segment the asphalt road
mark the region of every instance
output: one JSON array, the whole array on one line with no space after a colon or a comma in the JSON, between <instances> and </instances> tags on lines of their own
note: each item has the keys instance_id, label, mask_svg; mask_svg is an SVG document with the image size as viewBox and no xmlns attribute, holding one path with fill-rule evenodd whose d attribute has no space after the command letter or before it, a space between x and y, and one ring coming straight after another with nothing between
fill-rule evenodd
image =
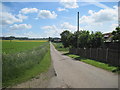
<instances>
[{"instance_id":1,"label":"asphalt road","mask_svg":"<svg viewBox=\"0 0 120 90\"><path fill-rule=\"evenodd\" d=\"M118 88L118 75L99 68L97 68L91 65L83 63L84 62L77 61L69 57L64 55L56 50L52 44L50 44L51 54L52 58L55 71L57 75L57 76L52 79L51 80L49 85L48 88L67 88L65 87L72 88Z\"/></svg>"}]
</instances>

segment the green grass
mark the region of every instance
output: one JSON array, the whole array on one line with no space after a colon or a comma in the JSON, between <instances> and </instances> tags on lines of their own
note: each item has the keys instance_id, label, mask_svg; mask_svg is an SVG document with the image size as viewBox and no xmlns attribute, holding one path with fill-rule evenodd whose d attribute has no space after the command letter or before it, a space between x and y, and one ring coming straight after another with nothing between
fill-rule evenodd
<instances>
[{"instance_id":1,"label":"green grass","mask_svg":"<svg viewBox=\"0 0 120 90\"><path fill-rule=\"evenodd\" d=\"M69 50L69 48L64 48L63 44L61 43L53 43L53 44L58 51L68 52Z\"/></svg>"},{"instance_id":2,"label":"green grass","mask_svg":"<svg viewBox=\"0 0 120 90\"><path fill-rule=\"evenodd\" d=\"M51 63L50 58L51 60L49 48L49 43L44 43L40 45L39 46L39 47L29 49L22 51L24 52L9 53L5 54L7 53L2 53L3 66L2 69L2 80L3 84L2 82L3 87L14 85L23 81L25 81L33 77L42 72L47 71L47 70L50 65L50 61ZM35 41L34 43L36 43Z\"/></svg>"},{"instance_id":3,"label":"green grass","mask_svg":"<svg viewBox=\"0 0 120 90\"><path fill-rule=\"evenodd\" d=\"M50 50L49 50L41 61L42 62L31 69L27 70L23 75L19 77L9 81L10 82L7 82L5 86L9 86L16 85L17 84L31 79L44 72L47 72L51 64L51 61Z\"/></svg>"},{"instance_id":4,"label":"green grass","mask_svg":"<svg viewBox=\"0 0 120 90\"><path fill-rule=\"evenodd\" d=\"M107 64L97 61L89 59L83 58L77 55L71 54L67 53L69 54L65 54L68 56L75 59L86 63L94 66L97 67L107 70L113 72L117 70L117 67L111 66Z\"/></svg>"},{"instance_id":5,"label":"green grass","mask_svg":"<svg viewBox=\"0 0 120 90\"><path fill-rule=\"evenodd\" d=\"M12 42L6 41L2 41L2 53L6 53L9 54L18 52L22 52L25 51L30 50L43 44L43 43L47 43L45 42Z\"/></svg>"}]
</instances>

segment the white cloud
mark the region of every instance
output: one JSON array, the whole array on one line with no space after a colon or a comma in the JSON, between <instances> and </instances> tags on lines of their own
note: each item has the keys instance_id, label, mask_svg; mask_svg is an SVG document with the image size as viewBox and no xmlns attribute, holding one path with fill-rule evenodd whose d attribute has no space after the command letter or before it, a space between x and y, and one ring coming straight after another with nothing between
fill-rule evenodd
<instances>
[{"instance_id":1,"label":"white cloud","mask_svg":"<svg viewBox=\"0 0 120 90\"><path fill-rule=\"evenodd\" d=\"M66 8L78 8L79 7L77 3L77 0L62 0L60 1L61 5L62 5Z\"/></svg>"},{"instance_id":2,"label":"white cloud","mask_svg":"<svg viewBox=\"0 0 120 90\"><path fill-rule=\"evenodd\" d=\"M36 8L24 8L22 9L21 9L20 13L26 14L31 13L37 13L38 11L38 9Z\"/></svg>"},{"instance_id":3,"label":"white cloud","mask_svg":"<svg viewBox=\"0 0 120 90\"><path fill-rule=\"evenodd\" d=\"M0 24L4 25L13 24L17 22L24 22L22 21L28 17L26 16L24 16L20 14L18 15L14 15L10 13L6 12L1 12L0 16L0 20L3 22Z\"/></svg>"},{"instance_id":4,"label":"white cloud","mask_svg":"<svg viewBox=\"0 0 120 90\"><path fill-rule=\"evenodd\" d=\"M13 36L18 37L27 37L22 34L18 34L14 32L5 32L7 33L3 33L2 36L5 37Z\"/></svg>"},{"instance_id":5,"label":"white cloud","mask_svg":"<svg viewBox=\"0 0 120 90\"><path fill-rule=\"evenodd\" d=\"M43 35L45 35L47 37L60 37L60 33L62 33L62 31L67 30L71 31L72 32L76 31L77 29L77 27L73 25L68 22L64 22L64 23L59 25L59 29L56 25L44 26L40 29L43 29L44 30L44 34ZM81 31L81 28L80 29ZM43 37L44 37L45 36L43 36Z\"/></svg>"},{"instance_id":6,"label":"white cloud","mask_svg":"<svg viewBox=\"0 0 120 90\"><path fill-rule=\"evenodd\" d=\"M48 10L40 10L38 16L38 18L46 19L47 18L53 19L57 17L57 15L53 10L52 12Z\"/></svg>"},{"instance_id":7,"label":"white cloud","mask_svg":"<svg viewBox=\"0 0 120 90\"><path fill-rule=\"evenodd\" d=\"M63 22L65 23L61 24L61 29L65 30L69 30L73 32L77 30L77 27L73 25L72 25L68 22Z\"/></svg>"},{"instance_id":8,"label":"white cloud","mask_svg":"<svg viewBox=\"0 0 120 90\"><path fill-rule=\"evenodd\" d=\"M115 30L116 27L118 27L118 24L113 24L110 26L111 30L111 31Z\"/></svg>"},{"instance_id":9,"label":"white cloud","mask_svg":"<svg viewBox=\"0 0 120 90\"><path fill-rule=\"evenodd\" d=\"M59 11L66 11L66 9L64 8L60 8L60 7L56 9Z\"/></svg>"},{"instance_id":10,"label":"white cloud","mask_svg":"<svg viewBox=\"0 0 120 90\"><path fill-rule=\"evenodd\" d=\"M23 20L15 17L15 15L13 15L10 13L6 12L2 12L2 14L0 14L0 17L2 21L2 25L12 24L16 22L22 22Z\"/></svg>"},{"instance_id":11,"label":"white cloud","mask_svg":"<svg viewBox=\"0 0 120 90\"><path fill-rule=\"evenodd\" d=\"M44 34L42 34L42 37L55 37L59 37L59 36L61 32L61 30L54 25L49 25L51 26L42 26L44 27L40 28L44 30ZM46 36L44 36L44 35L45 35Z\"/></svg>"},{"instance_id":12,"label":"white cloud","mask_svg":"<svg viewBox=\"0 0 120 90\"><path fill-rule=\"evenodd\" d=\"M42 29L53 30L57 29L58 28L54 25L50 25L52 26L43 26Z\"/></svg>"},{"instance_id":13,"label":"white cloud","mask_svg":"<svg viewBox=\"0 0 120 90\"><path fill-rule=\"evenodd\" d=\"M10 26L10 29L13 30L22 30L31 29L33 27L29 24L15 24L12 26Z\"/></svg>"},{"instance_id":14,"label":"white cloud","mask_svg":"<svg viewBox=\"0 0 120 90\"><path fill-rule=\"evenodd\" d=\"M21 14L15 15L11 13L9 12L11 12L10 8L9 8L3 4L1 3L0 2L0 7L2 7L0 10L0 17L1 25L5 26L11 24L13 24L17 22L23 22L24 19L28 19L26 18L28 17Z\"/></svg>"},{"instance_id":15,"label":"white cloud","mask_svg":"<svg viewBox=\"0 0 120 90\"><path fill-rule=\"evenodd\" d=\"M38 33L34 33L30 31L23 34L23 35L30 38L41 38L41 35Z\"/></svg>"},{"instance_id":16,"label":"white cloud","mask_svg":"<svg viewBox=\"0 0 120 90\"><path fill-rule=\"evenodd\" d=\"M91 15L87 16L82 16L80 20L80 23L89 23L87 24L94 23L101 23L105 22L116 21L118 18L118 8L114 6L114 7L110 9L106 8L108 9L102 9L97 12L93 11L94 10L90 10L87 12Z\"/></svg>"},{"instance_id":17,"label":"white cloud","mask_svg":"<svg viewBox=\"0 0 120 90\"><path fill-rule=\"evenodd\" d=\"M29 16L25 16L21 14L18 14L17 16L18 18L24 20L22 19L27 19L28 17Z\"/></svg>"}]
</instances>

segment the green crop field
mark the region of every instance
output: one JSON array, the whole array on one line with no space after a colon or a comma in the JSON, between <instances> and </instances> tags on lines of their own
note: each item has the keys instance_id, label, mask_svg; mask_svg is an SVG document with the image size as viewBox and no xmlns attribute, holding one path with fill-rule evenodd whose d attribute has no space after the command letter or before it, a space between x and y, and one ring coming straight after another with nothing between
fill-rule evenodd
<instances>
[{"instance_id":1,"label":"green crop field","mask_svg":"<svg viewBox=\"0 0 120 90\"><path fill-rule=\"evenodd\" d=\"M36 43L34 40L34 42L30 40L28 41L21 41L15 40L11 42L9 41L11 40L3 40L2 43L2 53L9 53L10 54L24 51L29 50L33 48L37 47L43 44L44 43L48 42L47 41L45 42L39 41L41 42L36 41Z\"/></svg>"},{"instance_id":2,"label":"green crop field","mask_svg":"<svg viewBox=\"0 0 120 90\"><path fill-rule=\"evenodd\" d=\"M28 80L45 71L48 69L51 63L50 62L51 57L50 59L49 43L46 41L15 41L16 40L8 41L9 40L5 41L6 40L2 41L2 63L3 61L2 70L2 83L3 87L11 86L24 81ZM44 69L43 67L44 65Z\"/></svg>"}]
</instances>

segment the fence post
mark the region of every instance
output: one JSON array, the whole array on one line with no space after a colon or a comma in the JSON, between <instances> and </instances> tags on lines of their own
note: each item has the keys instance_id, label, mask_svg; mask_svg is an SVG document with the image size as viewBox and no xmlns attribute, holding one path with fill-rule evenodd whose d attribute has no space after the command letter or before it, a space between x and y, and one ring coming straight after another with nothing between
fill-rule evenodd
<instances>
[{"instance_id":1,"label":"fence post","mask_svg":"<svg viewBox=\"0 0 120 90\"><path fill-rule=\"evenodd\" d=\"M106 54L106 61L108 64L108 49L107 47Z\"/></svg>"}]
</instances>

